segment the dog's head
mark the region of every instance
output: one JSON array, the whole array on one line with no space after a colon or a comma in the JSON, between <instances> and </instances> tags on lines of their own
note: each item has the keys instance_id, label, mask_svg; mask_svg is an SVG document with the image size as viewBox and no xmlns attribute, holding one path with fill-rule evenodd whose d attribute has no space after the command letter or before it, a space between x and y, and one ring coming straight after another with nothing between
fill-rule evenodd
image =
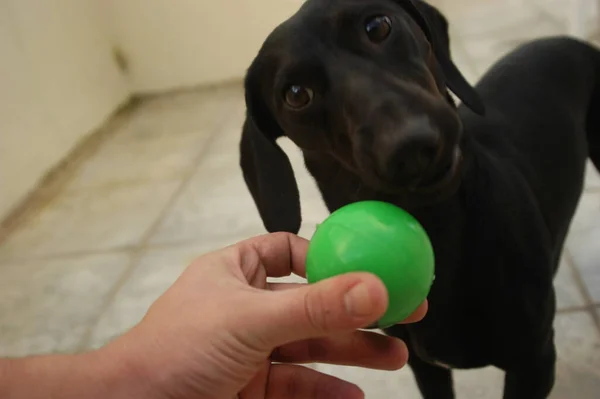
<instances>
[{"instance_id":1,"label":"dog's head","mask_svg":"<svg viewBox=\"0 0 600 399\"><path fill-rule=\"evenodd\" d=\"M333 158L374 190L426 203L430 199L455 191L459 181L461 158L459 144L462 128L449 89L475 112L483 114L484 108L478 96L453 63L450 56L447 20L434 8L419 0L308 0L296 14L277 28L267 39L248 71L245 82L247 113L241 144L241 164L246 182L268 231L298 232L301 220L298 188L290 162L276 142L276 138L286 135L305 152Z\"/></svg>"}]
</instances>

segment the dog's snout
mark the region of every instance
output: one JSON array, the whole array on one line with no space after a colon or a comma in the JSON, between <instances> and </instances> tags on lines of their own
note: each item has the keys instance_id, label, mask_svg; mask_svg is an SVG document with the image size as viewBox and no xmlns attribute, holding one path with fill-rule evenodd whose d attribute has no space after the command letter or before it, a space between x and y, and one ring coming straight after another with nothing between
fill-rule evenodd
<instances>
[{"instance_id":1,"label":"dog's snout","mask_svg":"<svg viewBox=\"0 0 600 399\"><path fill-rule=\"evenodd\" d=\"M394 181L410 183L421 178L431 167L436 160L440 149L440 132L425 118L418 118L418 119L407 121L396 135L396 139L389 149L389 155L385 166L387 177Z\"/></svg>"}]
</instances>

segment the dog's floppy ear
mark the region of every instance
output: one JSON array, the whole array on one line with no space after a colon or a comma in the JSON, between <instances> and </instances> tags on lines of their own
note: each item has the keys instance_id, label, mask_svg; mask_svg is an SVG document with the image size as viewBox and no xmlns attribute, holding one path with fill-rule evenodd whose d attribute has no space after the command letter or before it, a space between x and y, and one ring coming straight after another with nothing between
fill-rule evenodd
<instances>
[{"instance_id":1,"label":"dog's floppy ear","mask_svg":"<svg viewBox=\"0 0 600 399\"><path fill-rule=\"evenodd\" d=\"M297 234L300 228L301 222L300 197L292 166L286 154L276 143L276 139L284 134L272 116L261 96L258 84L258 77L256 66L251 66L245 80L245 94L247 111L246 118L242 130L242 136L240 144L240 164L246 184L252 196L267 231L272 232L278 232L283 231Z\"/></svg>"},{"instance_id":2,"label":"dog's floppy ear","mask_svg":"<svg viewBox=\"0 0 600 399\"><path fill-rule=\"evenodd\" d=\"M434 7L421 0L400 0L400 2L423 30L430 42L434 53L445 77L447 87L468 107L474 112L480 115L485 115L485 107L480 97L476 91L468 82L453 62L451 56L448 23L447 19Z\"/></svg>"}]
</instances>

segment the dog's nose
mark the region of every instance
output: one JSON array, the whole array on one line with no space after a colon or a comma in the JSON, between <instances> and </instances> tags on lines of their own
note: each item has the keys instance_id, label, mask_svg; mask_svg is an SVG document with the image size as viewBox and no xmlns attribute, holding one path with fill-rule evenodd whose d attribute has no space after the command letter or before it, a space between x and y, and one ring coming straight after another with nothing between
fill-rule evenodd
<instances>
[{"instance_id":1,"label":"dog's nose","mask_svg":"<svg viewBox=\"0 0 600 399\"><path fill-rule=\"evenodd\" d=\"M431 124L427 118L418 118L405 123L398 134L397 139L391 150L387 165L387 169L389 176L393 181L407 183L413 183L423 177L431 167L438 156L440 145L440 132Z\"/></svg>"}]
</instances>

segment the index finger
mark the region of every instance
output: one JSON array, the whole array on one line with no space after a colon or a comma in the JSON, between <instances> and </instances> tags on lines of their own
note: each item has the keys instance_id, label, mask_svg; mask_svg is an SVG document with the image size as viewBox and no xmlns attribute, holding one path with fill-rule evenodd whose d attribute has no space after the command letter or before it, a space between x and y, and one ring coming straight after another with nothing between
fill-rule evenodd
<instances>
[{"instance_id":1,"label":"index finger","mask_svg":"<svg viewBox=\"0 0 600 399\"><path fill-rule=\"evenodd\" d=\"M306 271L305 264L309 241L296 235L289 233L273 233L252 238L241 242L234 246L238 252L239 258L239 263L245 272L260 268L264 269L268 277L272 277L276 278L288 276L293 273L302 277L306 277Z\"/></svg>"}]
</instances>

